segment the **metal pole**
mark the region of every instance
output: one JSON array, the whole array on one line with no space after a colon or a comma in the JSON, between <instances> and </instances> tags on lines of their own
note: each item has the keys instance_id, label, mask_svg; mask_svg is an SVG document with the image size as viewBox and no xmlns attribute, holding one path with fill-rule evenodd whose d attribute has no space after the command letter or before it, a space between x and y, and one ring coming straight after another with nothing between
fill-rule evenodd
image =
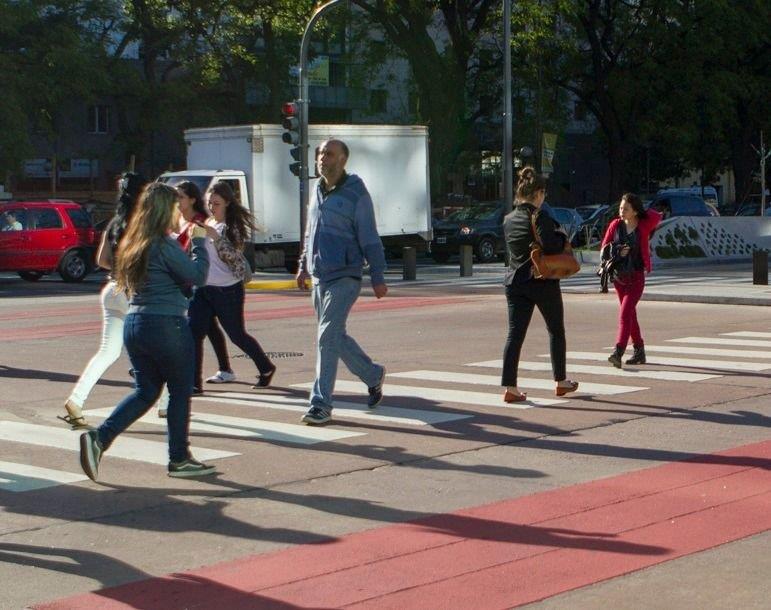
<instances>
[{"instance_id":1,"label":"metal pole","mask_svg":"<svg viewBox=\"0 0 771 610\"><path fill-rule=\"evenodd\" d=\"M766 172L765 168L766 164L766 160L771 153L766 153L764 142L763 131L761 131L760 138L760 143L761 149L760 148L761 163L761 209L760 211L761 217L765 215L766 199L766 181L765 176Z\"/></svg>"},{"instance_id":2,"label":"metal pole","mask_svg":"<svg viewBox=\"0 0 771 610\"><path fill-rule=\"evenodd\" d=\"M504 212L508 213L512 209L513 201L513 178L512 121L512 94L511 71L511 48L510 44L511 34L511 0L503 0L504 4L504 100L504 130L502 162L503 166L503 200Z\"/></svg>"},{"instance_id":3,"label":"metal pole","mask_svg":"<svg viewBox=\"0 0 771 610\"><path fill-rule=\"evenodd\" d=\"M297 102L300 109L300 176L300 240L304 239L307 209L309 200L309 170L308 159L309 137L308 133L309 84L307 64L311 30L323 14L344 0L331 0L315 10L305 29L301 42L299 80L299 86L300 96Z\"/></svg>"}]
</instances>

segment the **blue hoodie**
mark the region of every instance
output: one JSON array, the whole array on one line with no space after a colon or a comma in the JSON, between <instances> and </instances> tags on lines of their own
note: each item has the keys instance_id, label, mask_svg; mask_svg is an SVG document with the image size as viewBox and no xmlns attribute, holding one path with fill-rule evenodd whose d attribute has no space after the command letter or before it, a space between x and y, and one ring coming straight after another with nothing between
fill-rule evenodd
<instances>
[{"instance_id":1,"label":"blue hoodie","mask_svg":"<svg viewBox=\"0 0 771 610\"><path fill-rule=\"evenodd\" d=\"M344 277L361 278L365 258L369 264L372 286L383 284L386 264L382 243L377 230L372 200L361 178L353 174L346 174L339 184L325 196L319 180L309 205L304 247L299 263L315 280L324 283Z\"/></svg>"}]
</instances>

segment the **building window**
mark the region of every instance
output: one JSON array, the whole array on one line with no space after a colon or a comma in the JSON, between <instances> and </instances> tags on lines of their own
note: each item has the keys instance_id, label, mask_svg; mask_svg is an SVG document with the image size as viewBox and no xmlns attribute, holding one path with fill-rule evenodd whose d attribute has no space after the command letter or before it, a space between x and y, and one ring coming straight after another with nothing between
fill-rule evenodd
<instances>
[{"instance_id":1,"label":"building window","mask_svg":"<svg viewBox=\"0 0 771 610\"><path fill-rule=\"evenodd\" d=\"M373 113L384 113L387 109L387 104L388 94L387 90L381 89L370 91L370 108Z\"/></svg>"},{"instance_id":2,"label":"building window","mask_svg":"<svg viewBox=\"0 0 771 610\"><path fill-rule=\"evenodd\" d=\"M109 106L105 105L91 105L88 109L88 123L87 128L89 133L104 134L109 132Z\"/></svg>"}]
</instances>

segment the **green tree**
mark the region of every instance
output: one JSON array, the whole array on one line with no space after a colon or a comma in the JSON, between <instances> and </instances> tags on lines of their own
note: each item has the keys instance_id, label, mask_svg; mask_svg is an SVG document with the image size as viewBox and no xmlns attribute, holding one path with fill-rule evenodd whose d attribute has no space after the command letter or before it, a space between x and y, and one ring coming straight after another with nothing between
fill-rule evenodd
<instances>
[{"instance_id":1,"label":"green tree","mask_svg":"<svg viewBox=\"0 0 771 610\"><path fill-rule=\"evenodd\" d=\"M101 67L98 42L89 24L105 15L105 5L98 1L61 0L55 3L38 0L20 0L0 4L0 69L4 75L2 99L0 103L0 175L17 170L21 161L30 155L32 150L30 136L33 131L45 137L56 152L63 118L74 100L91 100L105 81Z\"/></svg>"},{"instance_id":2,"label":"green tree","mask_svg":"<svg viewBox=\"0 0 771 610\"><path fill-rule=\"evenodd\" d=\"M469 148L472 140L472 126L480 114L479 100L482 93L477 87L484 84L484 75L501 64L489 61L484 53L495 24L499 23L499 0L351 0L351 4L360 8L373 25L381 27L388 39L403 55L409 63L419 101L417 118L429 125L432 192L439 193L445 190L447 173L452 170L461 153ZM489 112L489 107L480 112Z\"/></svg>"}]
</instances>

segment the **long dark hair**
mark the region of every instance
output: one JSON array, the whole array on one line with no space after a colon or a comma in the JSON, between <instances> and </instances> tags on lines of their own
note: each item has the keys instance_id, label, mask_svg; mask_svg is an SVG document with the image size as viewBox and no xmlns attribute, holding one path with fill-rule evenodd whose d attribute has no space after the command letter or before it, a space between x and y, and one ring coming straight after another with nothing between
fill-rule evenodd
<instances>
[{"instance_id":1,"label":"long dark hair","mask_svg":"<svg viewBox=\"0 0 771 610\"><path fill-rule=\"evenodd\" d=\"M122 237L125 232L135 207L138 198L146 181L141 175L135 172L126 172L122 174L118 184L118 191L115 214L109 224L108 229L108 242L113 252L115 252Z\"/></svg>"},{"instance_id":2,"label":"long dark hair","mask_svg":"<svg viewBox=\"0 0 771 610\"><path fill-rule=\"evenodd\" d=\"M183 181L176 185L177 189L182 191L185 195L193 200L193 210L198 214L207 217L209 216L209 212L204 202L203 196L200 189L197 184L191 181Z\"/></svg>"},{"instance_id":3,"label":"long dark hair","mask_svg":"<svg viewBox=\"0 0 771 610\"><path fill-rule=\"evenodd\" d=\"M627 202L632 208L636 215L640 219L645 219L647 216L647 210L645 210L643 202L641 198L634 193L628 192L622 195L621 200Z\"/></svg>"},{"instance_id":4,"label":"long dark hair","mask_svg":"<svg viewBox=\"0 0 771 610\"><path fill-rule=\"evenodd\" d=\"M247 236L247 229L254 231L258 228L255 222L249 211L240 204L233 190L228 183L220 181L214 184L208 190L209 195L215 194L221 197L227 204L226 209L225 222L226 226L225 233L226 236L236 248L241 249Z\"/></svg>"}]
</instances>

